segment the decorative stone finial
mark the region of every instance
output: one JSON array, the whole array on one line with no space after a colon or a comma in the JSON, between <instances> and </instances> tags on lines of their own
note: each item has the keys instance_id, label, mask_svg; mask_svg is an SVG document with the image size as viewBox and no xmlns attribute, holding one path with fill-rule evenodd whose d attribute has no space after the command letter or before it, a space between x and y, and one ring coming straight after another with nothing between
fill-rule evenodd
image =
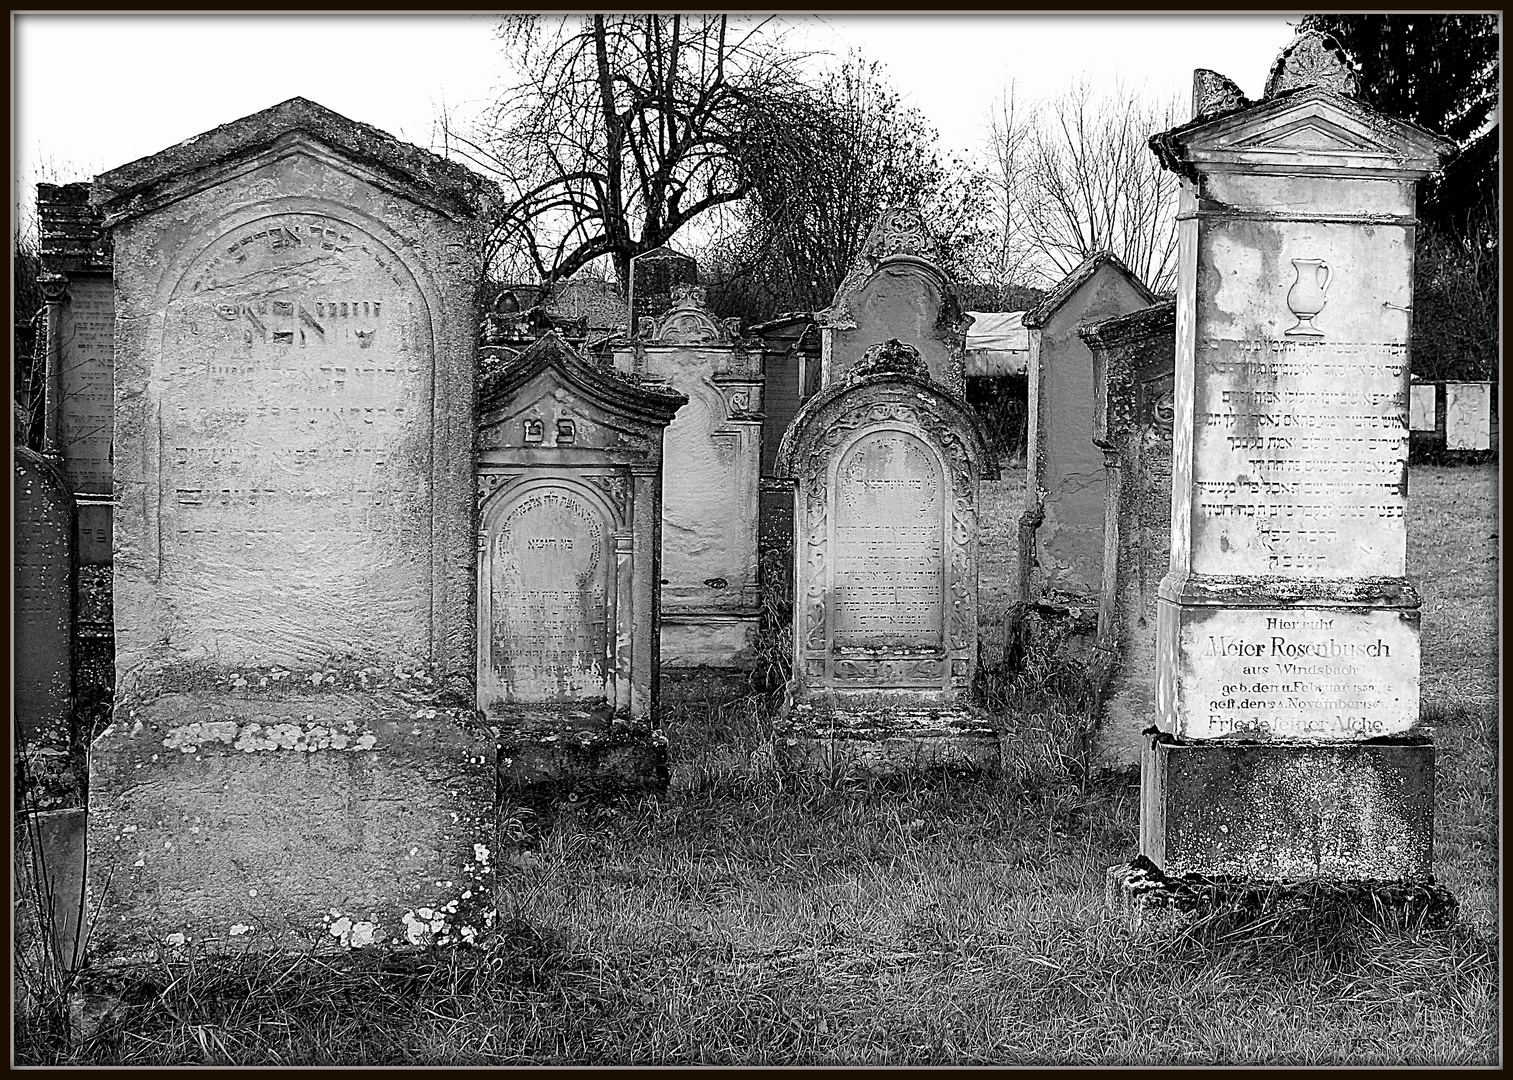
<instances>
[{"instance_id":1,"label":"decorative stone finial","mask_svg":"<svg viewBox=\"0 0 1513 1080\"><path fill-rule=\"evenodd\" d=\"M847 381L854 381L873 375L906 375L926 380L930 378L928 367L916 348L895 338L869 347L847 376Z\"/></svg>"},{"instance_id":2,"label":"decorative stone finial","mask_svg":"<svg viewBox=\"0 0 1513 1080\"><path fill-rule=\"evenodd\" d=\"M1237 84L1225 76L1215 71L1200 68L1193 71L1193 119L1200 119L1234 111L1251 104L1241 92Z\"/></svg>"},{"instance_id":3,"label":"decorative stone finial","mask_svg":"<svg viewBox=\"0 0 1513 1080\"><path fill-rule=\"evenodd\" d=\"M670 295L673 308L684 307L707 307L707 289L701 285L686 283L679 283L672 286Z\"/></svg>"},{"instance_id":4,"label":"decorative stone finial","mask_svg":"<svg viewBox=\"0 0 1513 1080\"><path fill-rule=\"evenodd\" d=\"M863 257L876 260L899 254L914 256L934 262L939 260L936 246L917 210L907 206L891 208L883 212L867 236L860 253Z\"/></svg>"},{"instance_id":5,"label":"decorative stone finial","mask_svg":"<svg viewBox=\"0 0 1513 1080\"><path fill-rule=\"evenodd\" d=\"M1358 79L1353 69L1352 61L1332 36L1318 31L1308 31L1297 36L1280 54L1270 69L1263 96L1268 99L1285 92L1302 88L1316 86L1340 95L1354 97L1358 92Z\"/></svg>"},{"instance_id":6,"label":"decorative stone finial","mask_svg":"<svg viewBox=\"0 0 1513 1080\"><path fill-rule=\"evenodd\" d=\"M644 317L640 324L641 336L662 345L726 345L731 343L733 335L727 322L714 317L706 302L707 292L705 286L689 283L681 283L671 286L672 307L660 318Z\"/></svg>"}]
</instances>

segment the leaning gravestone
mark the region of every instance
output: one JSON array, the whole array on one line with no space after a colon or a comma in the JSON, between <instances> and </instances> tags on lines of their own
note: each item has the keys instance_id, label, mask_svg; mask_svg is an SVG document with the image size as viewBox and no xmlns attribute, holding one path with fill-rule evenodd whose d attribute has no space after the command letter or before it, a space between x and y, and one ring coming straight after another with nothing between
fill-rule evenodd
<instances>
[{"instance_id":1,"label":"leaning gravestone","mask_svg":"<svg viewBox=\"0 0 1513 1080\"><path fill-rule=\"evenodd\" d=\"M115 606L118 678L112 722L90 752L90 888L101 915L94 946L107 955L133 955L167 943L297 946L315 936L329 944L467 937L483 928L463 902L486 871L494 788L491 741L472 719L472 466L477 217L486 185L462 168L298 97L97 177L92 198L113 235L115 256Z\"/></svg>"},{"instance_id":2,"label":"leaning gravestone","mask_svg":"<svg viewBox=\"0 0 1513 1080\"><path fill-rule=\"evenodd\" d=\"M1078 332L1093 354L1094 384L1093 442L1102 450L1106 470L1103 567L1092 672L1100 701L1095 756L1100 765L1117 768L1139 764L1144 731L1154 710L1157 587L1169 564L1175 327L1175 301L1167 301L1142 310L1085 325Z\"/></svg>"},{"instance_id":3,"label":"leaning gravestone","mask_svg":"<svg viewBox=\"0 0 1513 1080\"><path fill-rule=\"evenodd\" d=\"M1144 750L1140 850L1163 871L1277 880L1312 878L1405 879L1430 873L1435 749L1419 715L1419 599L1404 575L1414 188L1450 148L1448 142L1359 104L1348 58L1324 34L1304 33L1278 57L1260 103L1200 101L1196 120L1151 139L1162 164L1182 177L1173 475L1173 546L1169 572L1160 585L1156 722L1161 732Z\"/></svg>"},{"instance_id":4,"label":"leaning gravestone","mask_svg":"<svg viewBox=\"0 0 1513 1080\"><path fill-rule=\"evenodd\" d=\"M782 728L804 756L835 766L881 767L997 762L1001 753L995 730L969 702L978 653L977 500L980 482L998 475L975 415L962 399L934 380L916 349L895 339L878 346L802 407L779 447L778 472L795 482L793 664Z\"/></svg>"},{"instance_id":5,"label":"leaning gravestone","mask_svg":"<svg viewBox=\"0 0 1513 1080\"><path fill-rule=\"evenodd\" d=\"M665 740L656 728L659 662L659 575L664 429L688 398L662 385L642 385L578 357L558 335L550 334L488 375L480 389L477 480L479 515L477 706L500 732L499 775L504 795L533 803L584 790L656 790L666 785Z\"/></svg>"},{"instance_id":6,"label":"leaning gravestone","mask_svg":"<svg viewBox=\"0 0 1513 1080\"><path fill-rule=\"evenodd\" d=\"M663 668L749 668L753 662L760 606L757 584L757 543L763 419L761 353L736 339L733 327L711 315L700 286L678 285L673 289L673 306L659 319L646 321L647 334L616 356L616 366L652 382L665 384L690 399L666 430L664 455L665 473L673 479L663 495L661 635Z\"/></svg>"},{"instance_id":7,"label":"leaning gravestone","mask_svg":"<svg viewBox=\"0 0 1513 1080\"><path fill-rule=\"evenodd\" d=\"M894 338L917 350L925 365L929 378L960 398L965 394L965 336L972 319L963 313L953 284L941 268L939 250L916 209L903 207L886 210L874 224L828 309L815 314L821 330L822 386L840 382L874 345Z\"/></svg>"}]
</instances>

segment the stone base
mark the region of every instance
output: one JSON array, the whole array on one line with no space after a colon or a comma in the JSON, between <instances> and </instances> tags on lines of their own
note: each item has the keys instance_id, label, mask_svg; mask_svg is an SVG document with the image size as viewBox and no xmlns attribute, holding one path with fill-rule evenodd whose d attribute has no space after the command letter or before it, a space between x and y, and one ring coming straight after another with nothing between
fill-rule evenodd
<instances>
[{"instance_id":1,"label":"stone base","mask_svg":"<svg viewBox=\"0 0 1513 1080\"><path fill-rule=\"evenodd\" d=\"M1429 877L1431 869L1434 786L1433 744L1179 744L1153 742L1145 748L1142 764L1141 852L1166 874L1288 881L1327 877L1345 880L1400 880Z\"/></svg>"},{"instance_id":2,"label":"stone base","mask_svg":"<svg viewBox=\"0 0 1513 1080\"><path fill-rule=\"evenodd\" d=\"M486 731L392 693L293 694L283 697L199 692L166 694L118 715L92 747L89 810L89 904L101 906L89 953L99 961L151 956L159 947L308 949L408 941L456 940L469 918L481 929L490 891L495 788L492 739Z\"/></svg>"},{"instance_id":3,"label":"stone base","mask_svg":"<svg viewBox=\"0 0 1513 1080\"><path fill-rule=\"evenodd\" d=\"M489 717L500 729L497 769L500 802L545 805L562 799L599 798L665 791L669 779L665 737L644 721L628 721L603 709L587 710L541 708L512 710Z\"/></svg>"},{"instance_id":4,"label":"stone base","mask_svg":"<svg viewBox=\"0 0 1513 1080\"><path fill-rule=\"evenodd\" d=\"M750 671L756 660L755 644L758 628L758 615L707 615L670 613L664 606L660 626L661 668L684 669L707 667Z\"/></svg>"},{"instance_id":5,"label":"stone base","mask_svg":"<svg viewBox=\"0 0 1513 1080\"><path fill-rule=\"evenodd\" d=\"M840 774L881 775L937 768L984 770L997 767L1002 761L1001 737L983 712L964 706L944 706L930 709L880 708L864 710L796 705L786 709L775 724L778 753L801 770Z\"/></svg>"}]
</instances>

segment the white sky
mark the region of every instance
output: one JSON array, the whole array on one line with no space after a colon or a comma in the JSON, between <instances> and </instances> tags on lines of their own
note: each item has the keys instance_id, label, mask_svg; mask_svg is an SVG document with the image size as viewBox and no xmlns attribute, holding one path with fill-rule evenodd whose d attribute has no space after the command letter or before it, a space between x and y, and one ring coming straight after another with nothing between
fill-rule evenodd
<instances>
[{"instance_id":1,"label":"white sky","mask_svg":"<svg viewBox=\"0 0 1513 1080\"><path fill-rule=\"evenodd\" d=\"M486 102L508 72L490 15L107 15L13 14L14 84L13 181L29 192L36 180L82 180L293 96L302 96L423 147L432 145L433 121L444 108L463 121ZM818 17L791 15L796 44L844 57L849 47L883 63L900 94L939 130L943 150L966 150L979 140L989 106L1011 78L1024 98L1049 98L1079 78L1160 100L1187 99L1194 67L1217 69L1257 98L1272 60L1289 40L1299 15L859 15L847 13Z\"/></svg>"}]
</instances>

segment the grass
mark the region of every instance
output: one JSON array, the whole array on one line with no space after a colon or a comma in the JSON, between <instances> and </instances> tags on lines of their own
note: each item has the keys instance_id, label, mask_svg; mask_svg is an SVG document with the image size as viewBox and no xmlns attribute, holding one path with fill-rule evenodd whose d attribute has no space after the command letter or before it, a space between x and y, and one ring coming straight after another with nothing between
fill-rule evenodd
<instances>
[{"instance_id":1,"label":"grass","mask_svg":"<svg viewBox=\"0 0 1513 1080\"><path fill-rule=\"evenodd\" d=\"M549 818L517 817L518 846L501 870L499 935L486 948L414 953L354 952L338 960L247 955L214 961L162 958L148 977L115 984L121 1015L91 1039L69 1043L59 1009L17 1018L18 1062L122 1064L1148 1064L1493 1064L1499 1057L1497 745L1495 562L1477 558L1495 529L1495 471L1483 468L1412 471L1409 568L1424 594L1425 709L1439 733L1436 870L1462 901L1461 920L1444 929L1316 900L1252 918L1131 920L1104 904L1105 870L1135 853L1139 788L1127 777L1090 775L1080 764L1077 695L1062 687L1062 707L1020 684L996 691L1047 707L1026 710L1017 763L989 780L943 773L851 782L743 767L773 734L762 698L697 680L664 690L674 779L667 796L628 805L568 805Z\"/></svg>"}]
</instances>

